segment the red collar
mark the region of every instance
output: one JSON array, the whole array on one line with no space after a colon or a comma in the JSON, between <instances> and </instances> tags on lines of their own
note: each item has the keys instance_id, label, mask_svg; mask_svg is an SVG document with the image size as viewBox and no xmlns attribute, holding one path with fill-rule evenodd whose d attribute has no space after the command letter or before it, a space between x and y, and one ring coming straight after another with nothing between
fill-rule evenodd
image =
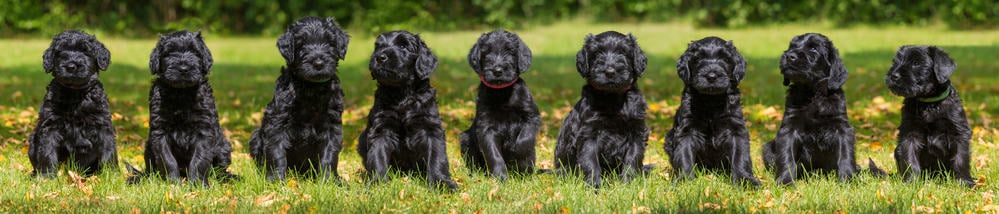
<instances>
[{"instance_id":1,"label":"red collar","mask_svg":"<svg viewBox=\"0 0 999 214\"><path fill-rule=\"evenodd\" d=\"M520 78L518 78L508 83L505 83L497 85L491 84L484 80L484 77L480 76L480 82L484 85L490 88L495 89L502 89L511 86L520 80Z\"/></svg>"}]
</instances>

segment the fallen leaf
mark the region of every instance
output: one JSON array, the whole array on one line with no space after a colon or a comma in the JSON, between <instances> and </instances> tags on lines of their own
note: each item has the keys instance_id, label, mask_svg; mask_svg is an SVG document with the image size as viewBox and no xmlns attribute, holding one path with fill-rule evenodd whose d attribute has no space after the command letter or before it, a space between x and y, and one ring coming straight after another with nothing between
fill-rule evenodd
<instances>
[{"instance_id":1,"label":"fallen leaf","mask_svg":"<svg viewBox=\"0 0 999 214\"><path fill-rule=\"evenodd\" d=\"M492 201L498 192L499 190L499 186L497 185L491 190L490 191L487 196L488 200Z\"/></svg>"},{"instance_id":2,"label":"fallen leaf","mask_svg":"<svg viewBox=\"0 0 999 214\"><path fill-rule=\"evenodd\" d=\"M258 196L254 201L254 205L262 207L266 207L274 203L276 201L275 197L276 195L275 191L270 193Z\"/></svg>"},{"instance_id":3,"label":"fallen leaf","mask_svg":"<svg viewBox=\"0 0 999 214\"><path fill-rule=\"evenodd\" d=\"M51 192L49 193L48 193L44 195L43 196L43 197L48 198L54 198L59 196L59 192Z\"/></svg>"}]
</instances>

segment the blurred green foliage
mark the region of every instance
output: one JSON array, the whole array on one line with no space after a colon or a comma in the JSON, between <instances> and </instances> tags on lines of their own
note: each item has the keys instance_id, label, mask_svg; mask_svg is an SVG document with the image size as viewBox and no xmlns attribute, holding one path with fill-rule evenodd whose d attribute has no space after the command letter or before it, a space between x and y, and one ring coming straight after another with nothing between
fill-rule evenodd
<instances>
[{"instance_id":1,"label":"blurred green foliage","mask_svg":"<svg viewBox=\"0 0 999 214\"><path fill-rule=\"evenodd\" d=\"M890 24L927 25L941 23L956 29L994 28L999 21L999 5L993 0L944 0L940 1L856 0L831 1L815 0L777 0L705 0L699 1L677 0L534 0L396 1L376 0L370 1L336 0L317 1L227 0L203 1L194 0L124 1L111 0L81 1L56 0L50 1L20 0L0 0L0 35L51 35L66 29L84 29L126 36L140 36L182 29L200 29L226 35L276 35L283 31L285 26L296 18L309 15L336 17L341 25L370 34L396 29L451 30L483 27L516 29L527 25L540 24L583 16L603 22L674 21L689 21L704 27L739 27L753 25L796 22L822 21L844 26L859 24Z\"/></svg>"}]
</instances>

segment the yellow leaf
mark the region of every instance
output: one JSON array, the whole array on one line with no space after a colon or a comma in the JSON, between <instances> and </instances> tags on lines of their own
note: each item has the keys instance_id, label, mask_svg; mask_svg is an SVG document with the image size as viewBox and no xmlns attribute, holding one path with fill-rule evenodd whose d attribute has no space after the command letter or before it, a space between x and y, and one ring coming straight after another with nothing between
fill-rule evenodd
<instances>
[{"instance_id":1,"label":"yellow leaf","mask_svg":"<svg viewBox=\"0 0 999 214\"><path fill-rule=\"evenodd\" d=\"M43 196L43 197L48 198L54 198L59 196L59 193L57 192L52 192L48 193L44 195Z\"/></svg>"},{"instance_id":2,"label":"yellow leaf","mask_svg":"<svg viewBox=\"0 0 999 214\"><path fill-rule=\"evenodd\" d=\"M499 186L497 185L491 190L490 191L487 196L488 200L492 201L499 190Z\"/></svg>"},{"instance_id":3,"label":"yellow leaf","mask_svg":"<svg viewBox=\"0 0 999 214\"><path fill-rule=\"evenodd\" d=\"M405 190L403 189L401 189L399 193L399 199L402 200L405 198Z\"/></svg>"},{"instance_id":4,"label":"yellow leaf","mask_svg":"<svg viewBox=\"0 0 999 214\"><path fill-rule=\"evenodd\" d=\"M278 212L282 214L287 214L290 209L291 208L289 204L285 203L287 204L283 204L280 211Z\"/></svg>"},{"instance_id":5,"label":"yellow leaf","mask_svg":"<svg viewBox=\"0 0 999 214\"><path fill-rule=\"evenodd\" d=\"M287 187L288 187L292 189L298 189L298 185L296 180L292 179L288 179L287 183Z\"/></svg>"},{"instance_id":6,"label":"yellow leaf","mask_svg":"<svg viewBox=\"0 0 999 214\"><path fill-rule=\"evenodd\" d=\"M275 198L276 194L275 192L271 192L271 193L263 195L258 196L254 201L254 205L262 207L266 207L274 203L276 200Z\"/></svg>"},{"instance_id":7,"label":"yellow leaf","mask_svg":"<svg viewBox=\"0 0 999 214\"><path fill-rule=\"evenodd\" d=\"M884 146L883 145L880 141L873 141L875 142L871 142L869 148L872 150L882 150L880 149Z\"/></svg>"}]
</instances>

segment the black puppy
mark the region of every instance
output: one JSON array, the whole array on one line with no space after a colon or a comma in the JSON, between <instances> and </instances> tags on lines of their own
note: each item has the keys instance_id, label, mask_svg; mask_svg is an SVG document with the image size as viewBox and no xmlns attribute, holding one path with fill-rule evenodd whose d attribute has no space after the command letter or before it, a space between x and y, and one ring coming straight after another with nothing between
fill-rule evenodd
<instances>
[{"instance_id":1,"label":"black puppy","mask_svg":"<svg viewBox=\"0 0 999 214\"><path fill-rule=\"evenodd\" d=\"M476 103L476 113L472 126L461 135L461 152L467 165L473 170L487 170L494 177L504 181L507 177L507 167L516 172L525 173L534 171L536 137L540 127L540 114L525 81L518 76L529 69L532 61L531 51L516 34L502 30L497 30L487 34L483 34L472 48L468 56L469 65L479 75L480 81Z\"/></svg>"},{"instance_id":2,"label":"black puppy","mask_svg":"<svg viewBox=\"0 0 999 214\"><path fill-rule=\"evenodd\" d=\"M435 89L431 86L429 78L438 65L437 58L418 36L405 31L391 31L378 36L369 66L373 78L379 83L375 93L375 100L369 114L366 128L359 137L357 149L362 158L367 174L371 182L388 181L387 171L389 167L407 172L424 173L431 186L442 186L453 190L458 188L451 178L447 157L445 137L435 97Z\"/></svg>"},{"instance_id":3,"label":"black puppy","mask_svg":"<svg viewBox=\"0 0 999 214\"><path fill-rule=\"evenodd\" d=\"M902 121L898 128L898 145L894 153L899 169L903 174L905 181L912 181L914 177L926 172L936 175L950 173L966 186L973 187L975 183L970 173L970 147L969 143L972 133L961 101L949 78L956 68L955 63L942 49L932 46L902 46L894 57L894 63L886 77L886 84L894 94L905 97L902 109Z\"/></svg>"},{"instance_id":4,"label":"black puppy","mask_svg":"<svg viewBox=\"0 0 999 214\"><path fill-rule=\"evenodd\" d=\"M846 101L842 86L847 79L848 73L832 41L823 35L815 33L807 33L793 38L780 60L780 67L784 78L783 84L788 87L783 120L774 140L765 144L762 150L765 164L767 168L774 171L777 184L793 185L793 180L803 176L797 170L827 172L836 171L841 182L847 182L860 170L855 160L855 139L854 130L850 124L846 109ZM871 169L875 175L882 174L871 162Z\"/></svg>"},{"instance_id":5,"label":"black puppy","mask_svg":"<svg viewBox=\"0 0 999 214\"><path fill-rule=\"evenodd\" d=\"M43 102L39 110L36 128L29 137L29 158L34 170L32 174L36 176L55 177L60 164L67 163L83 171L85 176L100 172L104 167L117 168L115 133L111 118L107 97L101 83L98 79L99 71L107 70L110 63L110 52L93 36L80 31L65 31L55 36L50 45L43 55L43 67L46 73L50 73L55 77L48 86Z\"/></svg>"},{"instance_id":6,"label":"black puppy","mask_svg":"<svg viewBox=\"0 0 999 214\"><path fill-rule=\"evenodd\" d=\"M666 136L665 151L669 154L675 175L682 179L689 179L695 176L693 170L695 165L709 169L731 171L733 183L760 185L753 173L749 149L749 137L742 111L740 92L738 86L745 75L746 62L733 44L717 37L707 37L690 43L684 54L678 59L677 66L678 75L684 83L682 101L674 117L675 121L673 127Z\"/></svg>"},{"instance_id":7,"label":"black puppy","mask_svg":"<svg viewBox=\"0 0 999 214\"><path fill-rule=\"evenodd\" d=\"M349 40L348 35L338 26L333 18L305 17L292 24L278 40L278 49L286 61L287 68L283 68L276 84L274 97L265 110L261 128L255 131L250 139L250 153L259 168L266 170L268 180L283 180L289 167L299 172L310 172L313 176L317 172L324 179L332 179L340 183L340 178L337 172L338 156L342 146L343 139L341 116L343 109L343 92L340 86L340 81L336 74L338 62L344 58Z\"/></svg>"},{"instance_id":8,"label":"black puppy","mask_svg":"<svg viewBox=\"0 0 999 214\"><path fill-rule=\"evenodd\" d=\"M179 182L186 176L193 183L208 186L208 175L213 172L224 181L237 177L225 170L231 163L230 154L233 148L225 137L219 124L212 90L207 77L213 63L212 57L199 32L180 31L161 36L150 57L150 70L156 76L151 89L149 98L150 106L149 137L146 143L144 158L148 173L157 173L161 178ZM129 178L129 183L135 183L143 174L132 168L139 175Z\"/></svg>"},{"instance_id":9,"label":"black puppy","mask_svg":"<svg viewBox=\"0 0 999 214\"><path fill-rule=\"evenodd\" d=\"M644 170L642 164L649 131L645 123L646 113L645 99L637 86L637 81L646 68L647 59L633 36L612 31L608 31L595 36L591 34L586 36L584 45L575 58L577 70L587 82L583 89L581 98L565 118L559 134L555 152L556 170L561 172L580 170L586 178L586 182L596 188L600 188L601 174L607 172L617 172L625 182Z\"/></svg>"}]
</instances>

